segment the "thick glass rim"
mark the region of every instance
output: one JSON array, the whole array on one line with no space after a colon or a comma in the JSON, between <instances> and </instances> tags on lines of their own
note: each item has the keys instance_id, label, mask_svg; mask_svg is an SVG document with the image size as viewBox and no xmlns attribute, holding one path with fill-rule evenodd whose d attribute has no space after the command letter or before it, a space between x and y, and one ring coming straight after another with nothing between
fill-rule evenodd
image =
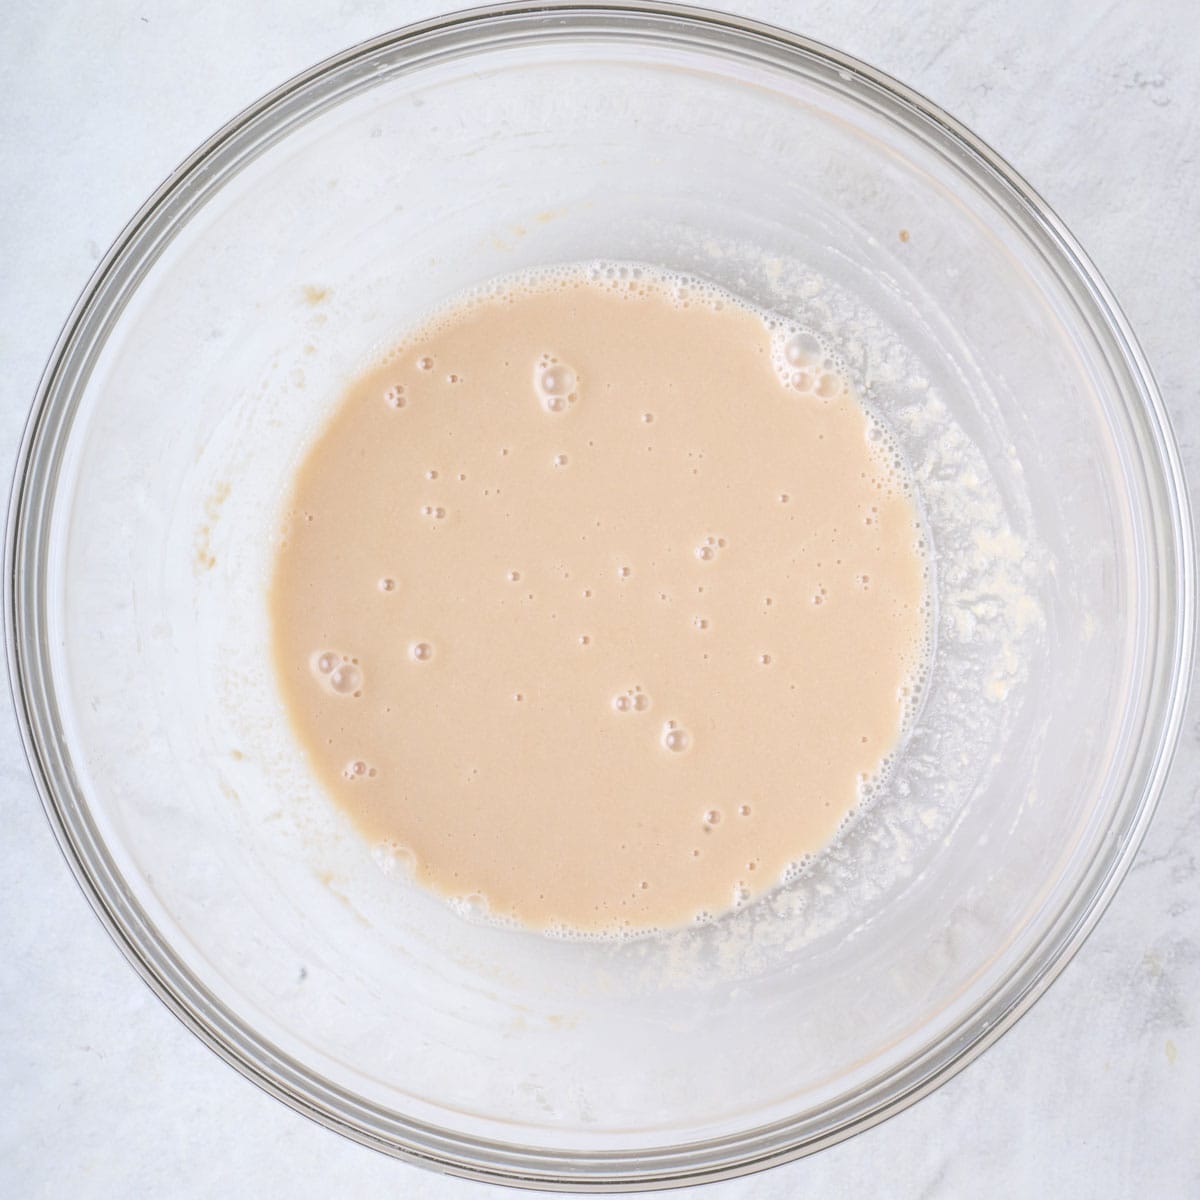
<instances>
[{"instance_id":1,"label":"thick glass rim","mask_svg":"<svg viewBox=\"0 0 1200 1200\"><path fill-rule=\"evenodd\" d=\"M1007 1030L1046 989L1089 935L1133 860L1167 777L1182 721L1192 666L1195 614L1194 550L1187 489L1168 417L1148 364L1107 286L1064 225L1020 176L972 133L921 95L857 59L798 35L729 14L663 3L546 3L503 5L462 11L402 28L354 46L298 75L238 115L185 160L144 204L101 261L62 329L36 392L18 456L10 500L5 556L5 633L13 700L30 768L55 836L80 886L110 934L150 987L195 1034L241 1073L298 1111L363 1144L416 1163L486 1182L581 1191L634 1190L693 1184L749 1173L829 1146L900 1111L950 1078ZM819 69L833 87L871 103L884 115L942 153L1012 217L1070 294L1118 379L1137 460L1129 467L1143 496L1150 572L1142 707L1101 854L1024 959L960 1025L836 1106L717 1139L647 1150L571 1153L486 1141L407 1119L329 1083L245 1025L186 968L127 889L97 830L60 737L47 637L47 537L65 445L83 387L104 343L145 273L195 209L226 180L306 119L374 83L385 65L521 39L575 36L584 31L614 39L708 47L783 67Z\"/></svg>"}]
</instances>

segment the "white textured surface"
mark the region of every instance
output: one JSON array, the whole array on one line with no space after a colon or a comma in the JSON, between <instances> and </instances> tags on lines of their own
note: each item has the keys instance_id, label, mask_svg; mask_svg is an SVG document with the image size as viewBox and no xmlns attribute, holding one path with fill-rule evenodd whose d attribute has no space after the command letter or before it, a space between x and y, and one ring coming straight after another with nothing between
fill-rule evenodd
<instances>
[{"instance_id":1,"label":"white textured surface","mask_svg":"<svg viewBox=\"0 0 1200 1200\"><path fill-rule=\"evenodd\" d=\"M1200 720L1193 703L1171 781L1134 869L1092 939L1036 1008L973 1066L906 1113L840 1147L765 1174L701 1190L704 1200L818 1197L1200 1196ZM0 703L0 1094L0 1194L15 1196L381 1196L473 1200L505 1193L402 1166L326 1132L259 1092L199 1044L153 997L103 933L57 851L28 776L9 707ZM866 59L940 102L1010 159L1068 222L1116 291L1159 375L1193 479L1200 470L1200 11L1194 0L1095 5L1094 0L918 1L870 4L862 0L727 0L724 6L804 32ZM7 477L35 382L61 323L102 250L159 180L212 130L275 83L354 41L440 9L426 0L300 0L290 5L62 0L53 5L16 0L0 8L0 468Z\"/></svg>"}]
</instances>

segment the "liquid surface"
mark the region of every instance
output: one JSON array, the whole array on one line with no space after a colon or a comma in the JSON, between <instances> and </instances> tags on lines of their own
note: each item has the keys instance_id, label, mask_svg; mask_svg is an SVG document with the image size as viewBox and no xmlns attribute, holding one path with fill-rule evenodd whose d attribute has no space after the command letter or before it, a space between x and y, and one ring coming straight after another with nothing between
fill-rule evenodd
<instances>
[{"instance_id":1,"label":"liquid surface","mask_svg":"<svg viewBox=\"0 0 1200 1200\"><path fill-rule=\"evenodd\" d=\"M829 840L894 749L924 666L926 562L911 490L888 439L812 335L777 327L724 293L639 268L580 268L500 286L442 314L352 386L298 471L270 591L276 667L291 720L318 776L388 864L404 863L419 881L477 911L543 929L622 932L670 927L753 900Z\"/></svg>"}]
</instances>

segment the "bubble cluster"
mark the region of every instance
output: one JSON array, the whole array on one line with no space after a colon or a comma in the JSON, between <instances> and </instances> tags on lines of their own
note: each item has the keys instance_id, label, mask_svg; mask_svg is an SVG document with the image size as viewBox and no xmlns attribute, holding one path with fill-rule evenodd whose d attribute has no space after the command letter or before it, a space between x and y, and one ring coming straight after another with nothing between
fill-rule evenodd
<instances>
[{"instance_id":1,"label":"bubble cluster","mask_svg":"<svg viewBox=\"0 0 1200 1200\"><path fill-rule=\"evenodd\" d=\"M780 877L781 883L786 884L792 883L801 878L812 867L814 857L810 854L805 854L785 865Z\"/></svg>"},{"instance_id":2,"label":"bubble cluster","mask_svg":"<svg viewBox=\"0 0 1200 1200\"><path fill-rule=\"evenodd\" d=\"M315 652L310 658L310 664L317 679L335 695L360 697L363 684L363 673L356 658L328 650Z\"/></svg>"},{"instance_id":3,"label":"bubble cluster","mask_svg":"<svg viewBox=\"0 0 1200 1200\"><path fill-rule=\"evenodd\" d=\"M385 840L372 848L371 857L384 875L392 875L399 868L410 873L416 864L415 856L409 848L391 840Z\"/></svg>"},{"instance_id":4,"label":"bubble cluster","mask_svg":"<svg viewBox=\"0 0 1200 1200\"><path fill-rule=\"evenodd\" d=\"M535 392L544 410L559 415L578 399L578 381L575 371L552 355L544 354L537 361L534 368L534 386Z\"/></svg>"},{"instance_id":5,"label":"bubble cluster","mask_svg":"<svg viewBox=\"0 0 1200 1200\"><path fill-rule=\"evenodd\" d=\"M649 710L652 702L650 696L643 691L639 684L615 695L612 700L612 708L619 713L644 712Z\"/></svg>"},{"instance_id":6,"label":"bubble cluster","mask_svg":"<svg viewBox=\"0 0 1200 1200\"><path fill-rule=\"evenodd\" d=\"M483 893L473 892L466 895L450 900L451 905L460 916L473 921L487 920L491 917L490 906L487 898Z\"/></svg>"},{"instance_id":7,"label":"bubble cluster","mask_svg":"<svg viewBox=\"0 0 1200 1200\"><path fill-rule=\"evenodd\" d=\"M711 562L716 558L720 550L726 547L726 540L722 537L718 537L710 535L694 548L694 554L697 559L703 562Z\"/></svg>"},{"instance_id":8,"label":"bubble cluster","mask_svg":"<svg viewBox=\"0 0 1200 1200\"><path fill-rule=\"evenodd\" d=\"M883 496L888 498L898 496L911 497L913 493L912 475L899 445L890 429L874 411L867 407L864 424L864 436L877 472L872 476L862 476ZM918 546L918 552L924 553L924 546Z\"/></svg>"},{"instance_id":9,"label":"bubble cluster","mask_svg":"<svg viewBox=\"0 0 1200 1200\"><path fill-rule=\"evenodd\" d=\"M829 350L822 338L812 331L782 321L773 329L771 359L781 383L793 391L827 400L849 394L850 389L847 374L842 364Z\"/></svg>"},{"instance_id":10,"label":"bubble cluster","mask_svg":"<svg viewBox=\"0 0 1200 1200\"><path fill-rule=\"evenodd\" d=\"M407 402L406 390L403 384L395 384L385 390L384 395L385 403L394 408L401 408L405 406Z\"/></svg>"},{"instance_id":11,"label":"bubble cluster","mask_svg":"<svg viewBox=\"0 0 1200 1200\"><path fill-rule=\"evenodd\" d=\"M350 781L373 778L378 774L376 768L368 765L364 760L358 759L347 764L342 771L343 778Z\"/></svg>"},{"instance_id":12,"label":"bubble cluster","mask_svg":"<svg viewBox=\"0 0 1200 1200\"><path fill-rule=\"evenodd\" d=\"M920 656L910 667L904 681L898 690L897 698L901 711L902 728L909 729L915 720L928 690L928 679L931 650L929 643L930 639L927 634L926 644L921 648Z\"/></svg>"},{"instance_id":13,"label":"bubble cluster","mask_svg":"<svg viewBox=\"0 0 1200 1200\"><path fill-rule=\"evenodd\" d=\"M421 507L420 512L422 516L430 520L439 521L445 519L447 513L445 507L425 504Z\"/></svg>"}]
</instances>

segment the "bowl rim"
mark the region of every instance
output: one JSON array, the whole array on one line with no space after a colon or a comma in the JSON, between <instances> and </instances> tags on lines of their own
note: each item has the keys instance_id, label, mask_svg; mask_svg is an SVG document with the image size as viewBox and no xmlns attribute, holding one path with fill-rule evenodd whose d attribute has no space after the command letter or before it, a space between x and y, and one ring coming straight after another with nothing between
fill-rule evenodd
<instances>
[{"instance_id":1,"label":"bowl rim","mask_svg":"<svg viewBox=\"0 0 1200 1200\"><path fill-rule=\"evenodd\" d=\"M150 988L197 1037L259 1087L328 1128L395 1157L483 1182L579 1191L635 1190L690 1185L750 1173L827 1147L898 1113L964 1068L1028 1011L1082 945L1107 906L1137 853L1170 768L1186 705L1195 634L1195 561L1188 491L1168 415L1144 354L1109 288L1063 223L1016 171L962 124L916 91L860 60L801 35L740 16L657 0L548 0L460 10L401 27L349 47L291 78L232 118L180 164L143 204L95 268L53 346L31 406L13 473L5 548L4 625L11 691L26 757L50 825L76 880L107 931ZM272 126L309 92L378 56L428 36L520 22L567 34L584 21L619 23L665 22L720 44L758 43L785 59L821 61L850 86L883 96L943 140L1037 230L1056 256L1133 385L1122 397L1138 430L1142 466L1162 508L1153 525L1160 561L1153 686L1146 686L1158 706L1136 735L1140 778L1121 837L1071 898L1073 902L969 1022L923 1048L890 1077L873 1081L857 1097L828 1109L819 1129L805 1115L715 1139L642 1150L599 1152L548 1151L474 1138L391 1114L330 1083L246 1027L184 966L125 887L92 822L55 728L53 691L46 668L38 533L53 508L61 451L74 414L72 397L141 277L188 214L224 177L204 182L215 159L231 155L232 169L245 163L244 152L271 144Z\"/></svg>"}]
</instances>

